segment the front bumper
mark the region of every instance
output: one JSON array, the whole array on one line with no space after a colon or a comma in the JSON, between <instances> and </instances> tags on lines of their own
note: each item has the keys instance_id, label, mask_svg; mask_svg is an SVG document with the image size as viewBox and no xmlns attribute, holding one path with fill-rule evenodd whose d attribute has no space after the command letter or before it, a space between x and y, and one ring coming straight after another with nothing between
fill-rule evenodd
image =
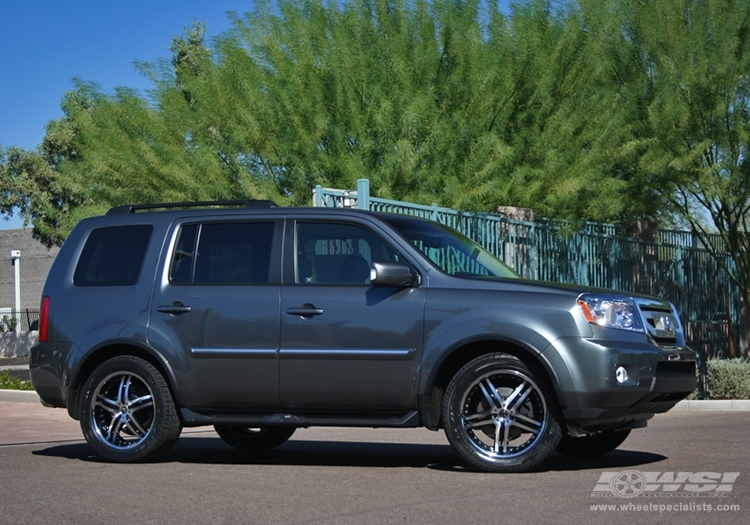
<instances>
[{"instance_id":1,"label":"front bumper","mask_svg":"<svg viewBox=\"0 0 750 525\"><path fill-rule=\"evenodd\" d=\"M665 412L694 391L697 385L695 354L688 348L664 348L654 345L643 337L631 336L620 340L602 339L560 338L543 354L556 376L556 387L565 421L572 432L584 432L638 426L655 414Z\"/></svg>"}]
</instances>

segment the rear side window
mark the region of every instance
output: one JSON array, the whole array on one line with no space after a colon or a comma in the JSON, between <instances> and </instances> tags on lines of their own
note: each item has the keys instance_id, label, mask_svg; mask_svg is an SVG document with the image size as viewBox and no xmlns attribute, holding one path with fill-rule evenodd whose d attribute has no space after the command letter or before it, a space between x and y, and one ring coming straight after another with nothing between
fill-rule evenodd
<instances>
[{"instance_id":1,"label":"rear side window","mask_svg":"<svg viewBox=\"0 0 750 525\"><path fill-rule=\"evenodd\" d=\"M74 276L74 284L78 286L128 286L136 284L140 273L145 254L153 229L151 225L136 225L132 226L105 227L93 230L87 240L76 268Z\"/></svg>"},{"instance_id":2,"label":"rear side window","mask_svg":"<svg viewBox=\"0 0 750 525\"><path fill-rule=\"evenodd\" d=\"M181 228L171 262L170 279L171 284L230 285L268 284L275 222L239 222L237 223L211 223L186 225Z\"/></svg>"}]
</instances>

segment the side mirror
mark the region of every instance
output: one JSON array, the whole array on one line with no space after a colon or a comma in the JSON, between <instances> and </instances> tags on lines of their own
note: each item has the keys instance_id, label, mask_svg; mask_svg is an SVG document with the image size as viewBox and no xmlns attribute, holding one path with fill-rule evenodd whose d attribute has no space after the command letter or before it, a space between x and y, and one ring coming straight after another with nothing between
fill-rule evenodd
<instances>
[{"instance_id":1,"label":"side mirror","mask_svg":"<svg viewBox=\"0 0 750 525\"><path fill-rule=\"evenodd\" d=\"M407 264L399 262L373 262L370 272L370 281L373 286L383 286L398 287L402 288L412 286L416 281L418 276L416 272Z\"/></svg>"}]
</instances>

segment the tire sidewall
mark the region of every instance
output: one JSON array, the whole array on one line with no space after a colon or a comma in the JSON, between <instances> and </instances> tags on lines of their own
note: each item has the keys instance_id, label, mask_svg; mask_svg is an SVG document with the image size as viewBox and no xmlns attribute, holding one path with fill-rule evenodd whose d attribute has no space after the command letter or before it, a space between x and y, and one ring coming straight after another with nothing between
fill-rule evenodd
<instances>
[{"instance_id":1,"label":"tire sidewall","mask_svg":"<svg viewBox=\"0 0 750 525\"><path fill-rule=\"evenodd\" d=\"M95 369L86 381L80 397L81 409L80 425L85 438L97 454L107 461L120 462L139 462L154 459L173 445L181 429L171 395L164 379L155 367L143 359L131 356L120 356L108 360ZM103 380L116 373L131 373L137 375L148 387L152 394L154 414L152 426L146 438L134 446L124 449L115 448L104 441L95 428L95 423L92 419L91 401Z\"/></svg>"},{"instance_id":2,"label":"tire sidewall","mask_svg":"<svg viewBox=\"0 0 750 525\"><path fill-rule=\"evenodd\" d=\"M447 388L443 404L443 417L446 436L453 447L463 459L481 470L495 472L518 472L533 469L547 459L555 449L561 436L560 418L556 400L551 389L542 378L537 377L518 358L505 354L488 354L474 359L462 368L454 377ZM525 451L518 455L505 458L492 458L479 453L462 427L461 423L463 399L468 389L474 385L478 378L490 373L519 372L532 380L540 391L546 405L545 428L535 443Z\"/></svg>"}]
</instances>

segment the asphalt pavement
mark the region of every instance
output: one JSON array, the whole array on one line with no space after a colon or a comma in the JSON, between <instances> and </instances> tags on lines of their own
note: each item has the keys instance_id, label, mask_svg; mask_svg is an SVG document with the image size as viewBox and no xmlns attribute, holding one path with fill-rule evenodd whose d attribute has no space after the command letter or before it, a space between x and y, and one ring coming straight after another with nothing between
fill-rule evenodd
<instances>
[{"instance_id":1,"label":"asphalt pavement","mask_svg":"<svg viewBox=\"0 0 750 525\"><path fill-rule=\"evenodd\" d=\"M300 428L289 442L267 453L244 453L225 445L211 427L185 429L174 448L161 462L136 465L107 464L96 457L83 438L78 421L71 420L66 410L43 407L34 392L0 390L0 525L141 523L146 524L408 524L576 523L582 525L606 523L693 524L743 524L750 521L750 457L747 453L750 401L684 401L667 414L657 415L645 429L636 429L618 450L598 458L578 459L555 454L540 470L531 473L502 475L476 472L464 466L441 432L414 429ZM27 358L0 359L0 368L19 376L28 375ZM621 487L643 491L632 497L618 494ZM728 481L720 493L711 482L719 477Z\"/></svg>"},{"instance_id":2,"label":"asphalt pavement","mask_svg":"<svg viewBox=\"0 0 750 525\"><path fill-rule=\"evenodd\" d=\"M108 464L97 458L82 437L78 423L69 418L65 410L47 408L37 404L0 402L0 525L137 523L142 524L419 524L491 524L506 523L598 525L602 523L697 524L746 524L750 516L750 457L747 453L750 412L674 411L654 417L647 428L633 431L620 449L596 459L578 459L556 454L538 471L521 474L489 474L466 469L441 433L418 429L375 429L323 428L299 429L288 443L265 453L242 453L223 443L211 428L186 429L171 452L160 462L132 465ZM721 492L712 480L723 479Z\"/></svg>"}]
</instances>

